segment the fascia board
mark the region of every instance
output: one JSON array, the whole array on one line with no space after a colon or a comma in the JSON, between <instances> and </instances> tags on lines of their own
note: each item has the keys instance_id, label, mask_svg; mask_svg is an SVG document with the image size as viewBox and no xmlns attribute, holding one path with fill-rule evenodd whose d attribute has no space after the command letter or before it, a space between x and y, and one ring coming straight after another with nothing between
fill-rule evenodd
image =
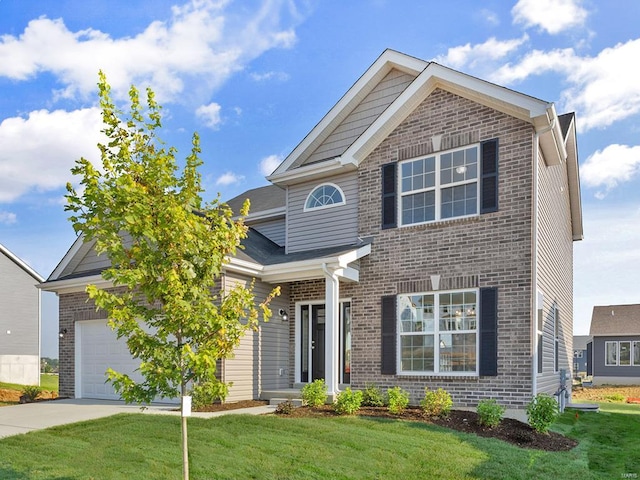
<instances>
[{"instance_id":1,"label":"fascia board","mask_svg":"<svg viewBox=\"0 0 640 480\"><path fill-rule=\"evenodd\" d=\"M35 280L40 283L44 282L44 278L39 274L32 268L22 260L1 244L0 245L0 251L12 261L20 268L28 274Z\"/></svg>"},{"instance_id":2,"label":"fascia board","mask_svg":"<svg viewBox=\"0 0 640 480\"><path fill-rule=\"evenodd\" d=\"M114 285L109 281L104 280L100 275L90 275L92 276L80 277L71 279L48 281L46 283L42 283L37 287L44 291L54 292L58 294L67 293L84 292L87 285L95 285L101 288L109 288Z\"/></svg>"},{"instance_id":3,"label":"fascia board","mask_svg":"<svg viewBox=\"0 0 640 480\"><path fill-rule=\"evenodd\" d=\"M286 213L286 207L282 206L284 207L280 207L268 210L260 211L254 213L250 213L246 216L243 217L239 215L232 217L235 220L242 218L247 222L262 220L285 215Z\"/></svg>"},{"instance_id":4,"label":"fascia board","mask_svg":"<svg viewBox=\"0 0 640 480\"><path fill-rule=\"evenodd\" d=\"M80 234L73 243L72 245L53 271L49 277L49 280L54 281L58 279L62 273L72 260L82 247L84 243L84 235Z\"/></svg>"},{"instance_id":5,"label":"fascia board","mask_svg":"<svg viewBox=\"0 0 640 480\"><path fill-rule=\"evenodd\" d=\"M579 167L577 149L577 145L575 121L574 117L569 128L565 144L567 152L567 173L569 193L572 227L573 241L579 241L584 239L582 210L579 174Z\"/></svg>"},{"instance_id":6,"label":"fascia board","mask_svg":"<svg viewBox=\"0 0 640 480\"><path fill-rule=\"evenodd\" d=\"M272 181L272 177L276 177L289 169L297 159L318 147L330 134L392 69L396 68L406 73L417 75L429 64L414 57L408 56L392 50L385 50L380 56L354 84L290 154L286 158L267 179Z\"/></svg>"},{"instance_id":7,"label":"fascia board","mask_svg":"<svg viewBox=\"0 0 640 480\"><path fill-rule=\"evenodd\" d=\"M357 166L344 163L340 157L297 168L277 175L275 173L266 179L277 185L291 185L305 181L334 175L343 171L349 171L354 170Z\"/></svg>"},{"instance_id":8,"label":"fascia board","mask_svg":"<svg viewBox=\"0 0 640 480\"><path fill-rule=\"evenodd\" d=\"M546 115L550 104L538 99L456 71L431 62L424 70L405 90L342 155L343 162L354 162L358 164L364 160L409 114L437 88L441 88L448 91L533 124L533 118L542 115Z\"/></svg>"},{"instance_id":9,"label":"fascia board","mask_svg":"<svg viewBox=\"0 0 640 480\"><path fill-rule=\"evenodd\" d=\"M235 272L247 274L255 276L260 276L264 270L264 267L260 264L246 261L238 259L234 257L228 257L227 262L223 267L224 270L234 271Z\"/></svg>"}]
</instances>

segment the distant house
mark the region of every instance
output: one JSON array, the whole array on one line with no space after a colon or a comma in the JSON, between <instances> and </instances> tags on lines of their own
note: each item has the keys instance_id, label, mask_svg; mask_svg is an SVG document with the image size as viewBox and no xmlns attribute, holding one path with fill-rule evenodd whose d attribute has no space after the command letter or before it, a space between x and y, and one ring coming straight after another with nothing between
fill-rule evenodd
<instances>
[{"instance_id":1,"label":"distant house","mask_svg":"<svg viewBox=\"0 0 640 480\"><path fill-rule=\"evenodd\" d=\"M40 290L35 286L45 280L24 262L0 243L0 382L14 383L27 385L39 385L40 359Z\"/></svg>"},{"instance_id":2,"label":"distant house","mask_svg":"<svg viewBox=\"0 0 640 480\"><path fill-rule=\"evenodd\" d=\"M587 344L591 339L591 337L587 335L581 336L573 336L573 377L584 377L587 373Z\"/></svg>"},{"instance_id":3,"label":"distant house","mask_svg":"<svg viewBox=\"0 0 640 480\"><path fill-rule=\"evenodd\" d=\"M587 344L588 362L587 373L593 376L593 385L612 384L640 384L640 303L631 305L621 305L599 306L594 307L590 329L590 334L593 340Z\"/></svg>"},{"instance_id":4,"label":"distant house","mask_svg":"<svg viewBox=\"0 0 640 480\"><path fill-rule=\"evenodd\" d=\"M427 61L389 50L380 56L267 179L272 185L250 190L228 202L236 213L245 197L251 199L251 211L245 222L250 228L242 250L224 266L223 285L255 282L259 299L278 284L283 288L272 309L280 315L244 337L233 359L224 360L219 371L224 381L233 381L229 401L286 394L316 379L324 379L332 397L348 386L359 388L372 383L384 388L399 386L410 392L414 404L424 395L424 388L447 388L457 406L475 406L481 399L494 398L513 408L523 408L539 392L553 393L558 389L560 372L572 368L573 294L573 242L583 239L575 114L558 115L553 104ZM109 288L99 275L109 260L96 254L92 243L79 238L43 286L60 297L60 327L69 332L60 343L60 395L95 398L118 398L104 379L105 368L135 369L135 364L83 292L88 282Z\"/></svg>"}]
</instances>

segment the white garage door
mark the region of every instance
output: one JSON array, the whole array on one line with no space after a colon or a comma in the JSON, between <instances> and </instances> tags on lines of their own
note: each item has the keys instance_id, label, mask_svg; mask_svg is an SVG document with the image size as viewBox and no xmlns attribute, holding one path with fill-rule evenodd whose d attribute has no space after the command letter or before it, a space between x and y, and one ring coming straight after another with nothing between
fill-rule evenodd
<instances>
[{"instance_id":1,"label":"white garage door","mask_svg":"<svg viewBox=\"0 0 640 480\"><path fill-rule=\"evenodd\" d=\"M77 322L76 349L76 396L80 398L107 399L117 400L121 397L115 392L111 383L107 382L106 371L108 367L118 372L131 375L134 380L140 380L141 376L133 371L139 366L139 361L133 360L127 348L125 339L117 339L115 332L107 325L106 320Z\"/></svg>"}]
</instances>

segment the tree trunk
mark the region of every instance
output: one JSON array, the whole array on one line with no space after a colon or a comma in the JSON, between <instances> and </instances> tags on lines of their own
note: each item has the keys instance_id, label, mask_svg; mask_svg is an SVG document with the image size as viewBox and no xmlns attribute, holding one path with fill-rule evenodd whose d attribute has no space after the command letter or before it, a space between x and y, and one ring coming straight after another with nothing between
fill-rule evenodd
<instances>
[{"instance_id":1,"label":"tree trunk","mask_svg":"<svg viewBox=\"0 0 640 480\"><path fill-rule=\"evenodd\" d=\"M183 467L183 480L189 480L189 469L188 446L187 423L187 417L181 412L181 419L182 441ZM181 401L184 402L184 400Z\"/></svg>"}]
</instances>

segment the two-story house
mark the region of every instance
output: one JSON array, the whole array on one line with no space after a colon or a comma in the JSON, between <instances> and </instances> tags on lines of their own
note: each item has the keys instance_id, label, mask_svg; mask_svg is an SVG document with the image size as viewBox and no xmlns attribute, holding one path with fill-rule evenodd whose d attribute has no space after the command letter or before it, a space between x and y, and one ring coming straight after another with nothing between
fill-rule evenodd
<instances>
[{"instance_id":1,"label":"two-story house","mask_svg":"<svg viewBox=\"0 0 640 480\"><path fill-rule=\"evenodd\" d=\"M262 296L277 284L283 289L273 308L278 315L245 337L234 358L221 362L220 375L233 383L229 399L257 398L272 390L294 388L323 377L332 396L348 385L359 389L372 382L382 388L399 385L410 392L413 404L421 398L425 387L447 389L458 406L472 406L487 397L511 407L524 407L537 392L553 393L559 385L559 372L572 366L573 242L583 238L574 114L557 115L553 104L417 58L386 50L268 178L271 185L249 191L228 202L234 210L248 197L252 207L246 222L251 228L243 250L230 260L222 279L225 285L257 279L256 290ZM85 301L84 286L89 281L100 281L99 272L105 265L80 238L44 285L60 295L60 326L71 333L61 343L60 364L61 395L92 396L100 377L86 377L88 371L102 373L110 363L128 360L114 345L112 354L93 355L87 352L114 341L102 317Z\"/></svg>"}]
</instances>

